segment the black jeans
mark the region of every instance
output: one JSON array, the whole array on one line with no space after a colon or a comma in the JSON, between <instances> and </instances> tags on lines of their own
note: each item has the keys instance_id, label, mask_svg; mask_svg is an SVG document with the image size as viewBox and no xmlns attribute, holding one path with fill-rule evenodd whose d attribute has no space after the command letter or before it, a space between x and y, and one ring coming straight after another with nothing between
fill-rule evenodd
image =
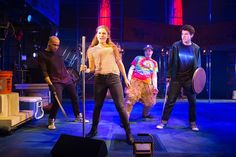
<instances>
[{"instance_id":1,"label":"black jeans","mask_svg":"<svg viewBox=\"0 0 236 157\"><path fill-rule=\"evenodd\" d=\"M94 95L95 103L93 114L93 125L91 130L96 130L99 122L100 117L100 113L108 90L109 89L111 95L122 122L126 131L130 132L129 124L127 114L124 107L124 99L123 90L120 79L119 75L113 74L108 74L104 75L98 74L99 75L95 75L94 91Z\"/></svg>"},{"instance_id":2,"label":"black jeans","mask_svg":"<svg viewBox=\"0 0 236 157\"><path fill-rule=\"evenodd\" d=\"M79 101L78 102L78 97L75 84L73 83L68 84L58 83L53 83L54 86L59 100L61 104L62 102L62 95L64 88L68 92L68 96L69 95L72 102L73 114L74 112L74 114L76 118L79 114L79 109L78 105ZM55 100L56 99L53 99L53 103L52 107L50 111L49 119L55 119L56 117L56 116L59 106ZM53 98L53 95L52 96Z\"/></svg>"},{"instance_id":3,"label":"black jeans","mask_svg":"<svg viewBox=\"0 0 236 157\"><path fill-rule=\"evenodd\" d=\"M172 81L171 79L170 84L167 93L167 99L164 105L164 109L162 117L163 122L164 121L168 121L171 113L173 109L175 103L179 95L182 86L184 90L185 95L186 94L189 104L189 122L195 122L196 120L196 95L193 91L192 86L192 80L190 79L186 80L176 80Z\"/></svg>"}]
</instances>

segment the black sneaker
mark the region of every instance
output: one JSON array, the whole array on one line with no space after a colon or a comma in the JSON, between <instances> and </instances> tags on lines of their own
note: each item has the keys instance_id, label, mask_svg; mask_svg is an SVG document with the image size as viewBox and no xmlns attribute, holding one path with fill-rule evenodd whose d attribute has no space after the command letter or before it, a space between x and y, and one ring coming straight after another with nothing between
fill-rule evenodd
<instances>
[{"instance_id":1,"label":"black sneaker","mask_svg":"<svg viewBox=\"0 0 236 157\"><path fill-rule=\"evenodd\" d=\"M154 117L153 116L149 114L150 115L143 115L142 118L147 119L153 119Z\"/></svg>"}]
</instances>

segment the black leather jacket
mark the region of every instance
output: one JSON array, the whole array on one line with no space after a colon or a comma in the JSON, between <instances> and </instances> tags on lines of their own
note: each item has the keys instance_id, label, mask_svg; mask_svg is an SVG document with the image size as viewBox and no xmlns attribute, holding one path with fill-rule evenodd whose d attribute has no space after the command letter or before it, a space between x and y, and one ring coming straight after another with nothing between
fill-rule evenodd
<instances>
[{"instance_id":1,"label":"black leather jacket","mask_svg":"<svg viewBox=\"0 0 236 157\"><path fill-rule=\"evenodd\" d=\"M179 65L179 48L182 43L181 42L183 41L176 41L172 46L172 48L169 53L168 64L167 78L171 78L171 80L175 80L177 75L178 71L177 72ZM192 46L194 50L194 63L192 69L190 73L192 79L192 76L195 70L199 67L201 67L201 58L200 47L196 44L192 42Z\"/></svg>"}]
</instances>

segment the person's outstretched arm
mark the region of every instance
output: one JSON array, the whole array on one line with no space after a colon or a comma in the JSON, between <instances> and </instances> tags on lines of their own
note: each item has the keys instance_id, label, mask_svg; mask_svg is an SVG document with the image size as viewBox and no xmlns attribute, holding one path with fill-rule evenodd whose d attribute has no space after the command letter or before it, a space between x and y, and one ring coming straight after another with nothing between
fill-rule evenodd
<instances>
[{"instance_id":1,"label":"person's outstretched arm","mask_svg":"<svg viewBox=\"0 0 236 157\"><path fill-rule=\"evenodd\" d=\"M129 67L128 76L128 80L130 81L132 77L133 72L135 68L134 64L133 66L132 64L130 68Z\"/></svg>"}]
</instances>

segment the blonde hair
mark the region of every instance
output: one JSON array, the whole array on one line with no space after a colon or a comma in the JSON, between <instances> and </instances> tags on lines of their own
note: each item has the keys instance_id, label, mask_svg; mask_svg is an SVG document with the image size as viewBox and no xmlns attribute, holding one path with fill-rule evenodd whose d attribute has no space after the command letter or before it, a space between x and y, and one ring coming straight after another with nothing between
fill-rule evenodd
<instances>
[{"instance_id":1,"label":"blonde hair","mask_svg":"<svg viewBox=\"0 0 236 157\"><path fill-rule=\"evenodd\" d=\"M92 41L89 47L90 47L90 48L95 46L99 44L99 42L97 38L97 34L98 30L103 28L108 33L108 37L106 41L106 45L107 43L108 45L114 47L112 46L116 46L112 41L111 39L110 30L107 26L103 25L101 25L96 28L96 32L95 36L94 36Z\"/></svg>"}]
</instances>

